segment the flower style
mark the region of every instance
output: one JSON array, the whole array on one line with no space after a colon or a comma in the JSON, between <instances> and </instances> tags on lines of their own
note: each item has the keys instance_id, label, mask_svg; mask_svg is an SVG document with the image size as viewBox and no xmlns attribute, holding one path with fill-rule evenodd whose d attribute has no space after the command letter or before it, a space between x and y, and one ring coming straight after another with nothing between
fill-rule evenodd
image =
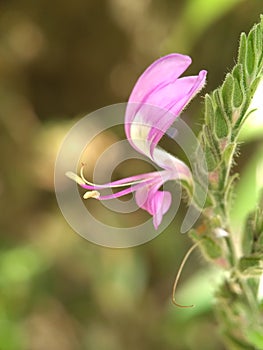
<instances>
[{"instance_id":1,"label":"flower style","mask_svg":"<svg viewBox=\"0 0 263 350\"><path fill-rule=\"evenodd\" d=\"M77 182L81 187L88 190L84 195L84 199L91 198L95 198L99 200L106 200L120 197L130 193L135 192L135 199L138 206L147 211L153 216L153 223L156 230L160 224L163 216L169 210L172 200L171 193L167 191L162 191L158 189L167 181L172 180L183 180L192 186L192 176L189 167L183 162L156 145L159 141L190 101L204 86L207 72L203 70L196 76L191 76L179 78L184 71L188 68L191 63L191 58L187 56L175 53L160 58L147 68L138 80L130 96L126 110L125 119L125 130L127 138L132 147L149 158L163 170L133 176L101 185L94 184L88 181L84 178L82 166L79 176L71 172L65 174L70 178ZM128 187L110 195L100 195L99 191L109 187L114 188Z\"/></svg>"}]
</instances>

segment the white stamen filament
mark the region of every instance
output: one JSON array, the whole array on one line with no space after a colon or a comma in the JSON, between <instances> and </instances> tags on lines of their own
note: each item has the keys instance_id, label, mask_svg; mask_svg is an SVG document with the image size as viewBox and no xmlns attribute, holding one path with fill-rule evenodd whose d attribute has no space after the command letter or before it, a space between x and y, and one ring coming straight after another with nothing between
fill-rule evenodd
<instances>
[{"instance_id":1,"label":"white stamen filament","mask_svg":"<svg viewBox=\"0 0 263 350\"><path fill-rule=\"evenodd\" d=\"M94 187L108 188L109 186L99 185L96 184L89 181L84 177L83 170L84 166L82 166L80 170L80 173L81 177L74 173L70 171L66 172L66 176L74 181L81 186L84 185L88 185ZM150 177L140 180L133 181L131 182L127 182L123 184L113 185L110 186L112 188L116 188L129 186L136 185L136 184L148 181Z\"/></svg>"},{"instance_id":2,"label":"white stamen filament","mask_svg":"<svg viewBox=\"0 0 263 350\"><path fill-rule=\"evenodd\" d=\"M82 182L85 182L82 184L86 184L90 186L97 187L103 187L107 188L110 186L99 185L91 182L86 179L83 172L84 170L84 165L82 165L80 170L80 174ZM112 185L109 187L113 188L116 188L130 186L140 183L145 182L149 180L149 178L145 178L147 179L138 180L130 182L124 183L125 184ZM80 184L79 181L78 183Z\"/></svg>"},{"instance_id":3,"label":"white stamen filament","mask_svg":"<svg viewBox=\"0 0 263 350\"><path fill-rule=\"evenodd\" d=\"M85 185L85 183L83 179L76 174L70 171L67 171L65 175L69 178L71 179L81 186L81 185Z\"/></svg>"}]
</instances>

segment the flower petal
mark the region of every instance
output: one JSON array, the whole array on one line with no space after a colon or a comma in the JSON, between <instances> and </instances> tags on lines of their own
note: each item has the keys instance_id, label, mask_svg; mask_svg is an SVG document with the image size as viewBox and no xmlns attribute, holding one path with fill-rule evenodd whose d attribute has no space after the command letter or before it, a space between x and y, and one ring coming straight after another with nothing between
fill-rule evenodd
<instances>
[{"instance_id":1,"label":"flower petal","mask_svg":"<svg viewBox=\"0 0 263 350\"><path fill-rule=\"evenodd\" d=\"M163 215L168 211L171 205L172 199L171 193L167 191L160 191L156 190L156 187L150 189L145 187L136 191L135 197L137 205L143 209L149 212L153 217L153 223L156 230L160 224L162 220Z\"/></svg>"},{"instance_id":2,"label":"flower petal","mask_svg":"<svg viewBox=\"0 0 263 350\"><path fill-rule=\"evenodd\" d=\"M151 146L151 154L153 149L157 145L161 138L173 123L187 105L196 94L202 89L205 84L206 76L207 72L205 70L201 70L198 76L185 77L179 79L175 82L155 91L150 97L147 103L157 106L165 111L170 111L166 113L164 112L155 113L157 118L151 118L152 122L152 128L149 133L147 140ZM149 115L144 115L148 122Z\"/></svg>"},{"instance_id":3,"label":"flower petal","mask_svg":"<svg viewBox=\"0 0 263 350\"><path fill-rule=\"evenodd\" d=\"M136 114L138 110L138 104L145 103L149 95L155 90L161 88L166 85L177 80L178 77L188 68L191 63L191 57L179 54L171 54L163 57L157 60L151 65L147 68L137 81L135 85L129 98L128 104L137 104L134 110L127 113L126 112L125 121L127 124L126 130L127 138L130 139L130 126L133 121Z\"/></svg>"},{"instance_id":4,"label":"flower petal","mask_svg":"<svg viewBox=\"0 0 263 350\"><path fill-rule=\"evenodd\" d=\"M137 82L131 94L126 111L125 120L125 129L128 140L135 149L144 154L151 157L154 149L164 134L197 92L204 86L207 72L203 70L196 76L185 77L178 79L191 62L190 57L177 54L171 54L160 59L153 63L142 75Z\"/></svg>"},{"instance_id":5,"label":"flower petal","mask_svg":"<svg viewBox=\"0 0 263 350\"><path fill-rule=\"evenodd\" d=\"M162 175L165 180L164 182L170 180L178 180L183 179L189 182L191 182L192 176L192 174L189 168L185 163L164 150L158 147L157 146L154 150L153 157L153 161L160 167L169 171L162 173L165 175Z\"/></svg>"},{"instance_id":6,"label":"flower petal","mask_svg":"<svg viewBox=\"0 0 263 350\"><path fill-rule=\"evenodd\" d=\"M167 79L171 82L176 80L189 66L191 63L191 58L188 56L174 53L165 56L157 60L147 68L137 81L129 98L129 102L133 103L144 102L148 95L150 93L157 88L167 84Z\"/></svg>"}]
</instances>

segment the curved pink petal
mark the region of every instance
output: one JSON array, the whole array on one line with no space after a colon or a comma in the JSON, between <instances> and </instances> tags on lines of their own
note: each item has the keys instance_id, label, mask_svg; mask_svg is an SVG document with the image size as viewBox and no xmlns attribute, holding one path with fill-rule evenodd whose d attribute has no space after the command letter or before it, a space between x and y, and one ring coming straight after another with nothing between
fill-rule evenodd
<instances>
[{"instance_id":1,"label":"curved pink petal","mask_svg":"<svg viewBox=\"0 0 263 350\"><path fill-rule=\"evenodd\" d=\"M188 56L174 53L164 56L157 60L147 68L137 81L135 85L129 98L129 102L136 103L140 102L144 102L148 95L153 90L167 84L167 77L170 81L174 81L191 65L191 58Z\"/></svg>"},{"instance_id":2,"label":"curved pink petal","mask_svg":"<svg viewBox=\"0 0 263 350\"><path fill-rule=\"evenodd\" d=\"M135 85L130 97L125 116L125 129L127 137L132 146L139 151L149 156L148 151L149 147L151 156L154 148L171 125L190 101L204 86L207 72L203 70L196 76L185 77L178 79L191 62L190 57L177 54L171 54L160 59L155 62L144 72ZM142 132L138 131L135 135L143 133L147 145L143 144L139 145L134 138L134 134L131 130L136 122L138 130L141 126Z\"/></svg>"},{"instance_id":3,"label":"curved pink petal","mask_svg":"<svg viewBox=\"0 0 263 350\"><path fill-rule=\"evenodd\" d=\"M191 58L188 56L174 53L164 56L157 60L147 68L137 81L130 95L128 103L130 104L134 103L137 104L145 103L150 94L155 90L161 88L171 82L176 81L181 74L188 68L191 63ZM136 114L138 110L138 104L137 106L133 113L126 113L125 122L128 124L132 123ZM130 139L129 127L126 127L127 138Z\"/></svg>"},{"instance_id":4,"label":"curved pink petal","mask_svg":"<svg viewBox=\"0 0 263 350\"><path fill-rule=\"evenodd\" d=\"M174 115L179 115L184 108L198 91L204 86L205 82L206 75L206 71L202 70L197 76L192 76L180 78L175 81L167 81L167 84L157 88L152 91L142 103L156 106L162 109L171 111Z\"/></svg>"},{"instance_id":5,"label":"curved pink petal","mask_svg":"<svg viewBox=\"0 0 263 350\"><path fill-rule=\"evenodd\" d=\"M152 188L144 187L136 191L135 197L137 205L143 209L149 212L149 214L153 216L153 223L156 230L160 224L162 220L163 215L168 211L171 205L172 199L171 193L167 191L161 191L157 190L156 186Z\"/></svg>"},{"instance_id":6,"label":"curved pink petal","mask_svg":"<svg viewBox=\"0 0 263 350\"><path fill-rule=\"evenodd\" d=\"M163 215L168 211L171 205L172 199L171 193L167 191L157 191L153 199L152 200L152 205L155 209L155 213L153 215L153 223L156 230L160 224L162 220Z\"/></svg>"},{"instance_id":7,"label":"curved pink petal","mask_svg":"<svg viewBox=\"0 0 263 350\"><path fill-rule=\"evenodd\" d=\"M198 76L185 77L179 79L175 82L164 87L153 93L150 98L150 100L146 102L159 107L166 111L169 111L169 113L164 112L161 118L156 118L148 135L148 141L151 145L151 154L153 149L158 143L162 137L169 128L187 105L196 94L202 89L205 84L206 76L207 72L205 70L201 70ZM155 114L161 114L160 112ZM148 122L148 118L146 117Z\"/></svg>"}]
</instances>

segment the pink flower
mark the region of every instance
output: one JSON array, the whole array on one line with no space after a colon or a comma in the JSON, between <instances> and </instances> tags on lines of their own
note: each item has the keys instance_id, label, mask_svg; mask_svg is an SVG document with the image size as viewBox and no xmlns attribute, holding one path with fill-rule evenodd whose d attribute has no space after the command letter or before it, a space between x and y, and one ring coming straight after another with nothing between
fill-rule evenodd
<instances>
[{"instance_id":1,"label":"pink flower","mask_svg":"<svg viewBox=\"0 0 263 350\"><path fill-rule=\"evenodd\" d=\"M95 198L101 200L106 200L116 198L130 193L135 192L135 199L138 206L147 211L153 216L153 222L156 230L160 224L163 216L170 208L172 199L170 192L158 190L167 180L182 180L187 181L189 185L192 185L192 177L191 172L187 165L164 150L157 146L159 141L190 101L204 86L207 72L203 70L196 76L180 77L182 73L186 70L191 63L191 57L178 54L171 54L161 58L148 67L138 80L130 96L126 110L125 121L125 130L127 138L133 148L148 157L163 170L134 176L101 185L97 185L87 181L83 175L83 167L80 176L68 171L67 176L74 180L82 187L89 191L85 193L84 198ZM109 187L114 188L127 187L118 192L107 195L100 195L99 191Z\"/></svg>"}]
</instances>

